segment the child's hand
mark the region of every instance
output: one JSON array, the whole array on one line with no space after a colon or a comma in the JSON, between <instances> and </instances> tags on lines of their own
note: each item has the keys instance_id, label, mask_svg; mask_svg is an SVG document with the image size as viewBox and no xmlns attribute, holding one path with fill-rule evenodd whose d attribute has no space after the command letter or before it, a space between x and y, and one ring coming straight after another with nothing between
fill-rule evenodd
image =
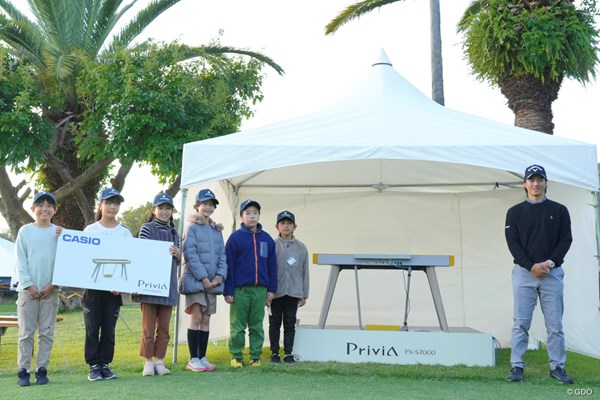
<instances>
[{"instance_id":1,"label":"child's hand","mask_svg":"<svg viewBox=\"0 0 600 400\"><path fill-rule=\"evenodd\" d=\"M169 249L170 254L175 258L178 260L181 260L182 253L180 249L177 247L173 245L171 245Z\"/></svg>"},{"instance_id":2,"label":"child's hand","mask_svg":"<svg viewBox=\"0 0 600 400\"><path fill-rule=\"evenodd\" d=\"M233 304L234 300L234 296L226 295L225 297L224 295L224 300L229 304Z\"/></svg>"},{"instance_id":3,"label":"child's hand","mask_svg":"<svg viewBox=\"0 0 600 400\"><path fill-rule=\"evenodd\" d=\"M52 284L47 284L40 292L40 298L42 298L42 299L47 297L53 293L57 287L56 286Z\"/></svg>"},{"instance_id":4,"label":"child's hand","mask_svg":"<svg viewBox=\"0 0 600 400\"><path fill-rule=\"evenodd\" d=\"M303 306L306 304L306 299L302 298L298 301L298 307L302 307Z\"/></svg>"},{"instance_id":5,"label":"child's hand","mask_svg":"<svg viewBox=\"0 0 600 400\"><path fill-rule=\"evenodd\" d=\"M274 298L275 296L275 293L269 292L267 292L267 302L269 305Z\"/></svg>"},{"instance_id":6,"label":"child's hand","mask_svg":"<svg viewBox=\"0 0 600 400\"><path fill-rule=\"evenodd\" d=\"M61 233L63 228L61 226L57 226L55 232L56 236L60 236Z\"/></svg>"},{"instance_id":7,"label":"child's hand","mask_svg":"<svg viewBox=\"0 0 600 400\"><path fill-rule=\"evenodd\" d=\"M32 285L27 288L26 289L26 290L29 295L31 299L36 299L40 298L40 294L36 285Z\"/></svg>"},{"instance_id":8,"label":"child's hand","mask_svg":"<svg viewBox=\"0 0 600 400\"><path fill-rule=\"evenodd\" d=\"M216 275L214 279L211 282L211 287L214 288L215 288L223 283L223 277L219 275Z\"/></svg>"}]
</instances>

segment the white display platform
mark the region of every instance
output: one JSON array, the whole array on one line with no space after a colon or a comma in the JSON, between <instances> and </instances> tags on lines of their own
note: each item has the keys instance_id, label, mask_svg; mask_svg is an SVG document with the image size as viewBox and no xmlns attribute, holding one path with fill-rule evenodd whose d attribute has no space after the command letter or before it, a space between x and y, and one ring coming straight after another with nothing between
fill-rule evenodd
<instances>
[{"instance_id":1,"label":"white display platform","mask_svg":"<svg viewBox=\"0 0 600 400\"><path fill-rule=\"evenodd\" d=\"M460 330L450 328L450 332L432 331L417 328L407 331L395 331L328 328L322 329L298 326L295 333L294 352L304 361L334 361L355 363L364 362L410 365L419 364L451 366L455 365L478 366L495 366L495 350L492 335L475 331L468 328Z\"/></svg>"}]
</instances>

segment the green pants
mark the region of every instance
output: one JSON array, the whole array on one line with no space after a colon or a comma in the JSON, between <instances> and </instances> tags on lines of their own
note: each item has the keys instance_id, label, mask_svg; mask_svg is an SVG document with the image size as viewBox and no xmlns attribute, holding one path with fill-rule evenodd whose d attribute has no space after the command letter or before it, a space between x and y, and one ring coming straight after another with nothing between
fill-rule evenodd
<instances>
[{"instance_id":1,"label":"green pants","mask_svg":"<svg viewBox=\"0 0 600 400\"><path fill-rule=\"evenodd\" d=\"M255 286L247 286L243 287L235 288L234 295L234 300L230 307L230 329L229 348L233 358L242 359L242 353L245 346L245 331L247 326L249 331L249 351L251 359L255 359L260 358L264 341L264 336L263 323L265 312L265 305L267 290L265 287Z\"/></svg>"}]
</instances>

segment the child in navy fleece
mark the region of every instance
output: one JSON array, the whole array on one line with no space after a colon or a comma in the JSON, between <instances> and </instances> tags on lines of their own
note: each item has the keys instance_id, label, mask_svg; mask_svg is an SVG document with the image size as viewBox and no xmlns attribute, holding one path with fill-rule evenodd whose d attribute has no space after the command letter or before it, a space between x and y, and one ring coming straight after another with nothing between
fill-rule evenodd
<instances>
[{"instance_id":1,"label":"child in navy fleece","mask_svg":"<svg viewBox=\"0 0 600 400\"><path fill-rule=\"evenodd\" d=\"M260 358L264 341L263 323L265 312L265 302L269 305L277 289L277 263L275 251L275 243L269 234L264 231L259 223L260 211L260 206L258 202L251 200L246 200L241 204L240 211L242 222L240 229L231 234L226 244L226 253L228 269L224 293L226 302L230 304L230 333L229 348L232 355L231 365L234 369L243 367L243 359L242 352L245 346L245 331L247 326L249 332L249 350L252 367L260 366Z\"/></svg>"}]
</instances>

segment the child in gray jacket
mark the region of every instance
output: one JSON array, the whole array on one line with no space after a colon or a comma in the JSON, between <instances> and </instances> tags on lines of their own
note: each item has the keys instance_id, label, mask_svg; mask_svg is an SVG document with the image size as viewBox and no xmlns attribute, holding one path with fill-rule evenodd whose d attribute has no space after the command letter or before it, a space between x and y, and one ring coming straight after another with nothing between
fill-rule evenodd
<instances>
[{"instance_id":1,"label":"child in gray jacket","mask_svg":"<svg viewBox=\"0 0 600 400\"><path fill-rule=\"evenodd\" d=\"M305 245L294 237L294 232L297 227L294 214L289 211L281 211L277 217L276 228L279 233L279 237L275 240L276 246L278 277L278 289L270 305L269 326L269 333L271 354L271 363L276 364L280 362L280 333L282 322L284 329L284 362L293 364L296 360L292 353L294 340L297 309L305 305L308 297L309 288L308 252Z\"/></svg>"}]
</instances>

